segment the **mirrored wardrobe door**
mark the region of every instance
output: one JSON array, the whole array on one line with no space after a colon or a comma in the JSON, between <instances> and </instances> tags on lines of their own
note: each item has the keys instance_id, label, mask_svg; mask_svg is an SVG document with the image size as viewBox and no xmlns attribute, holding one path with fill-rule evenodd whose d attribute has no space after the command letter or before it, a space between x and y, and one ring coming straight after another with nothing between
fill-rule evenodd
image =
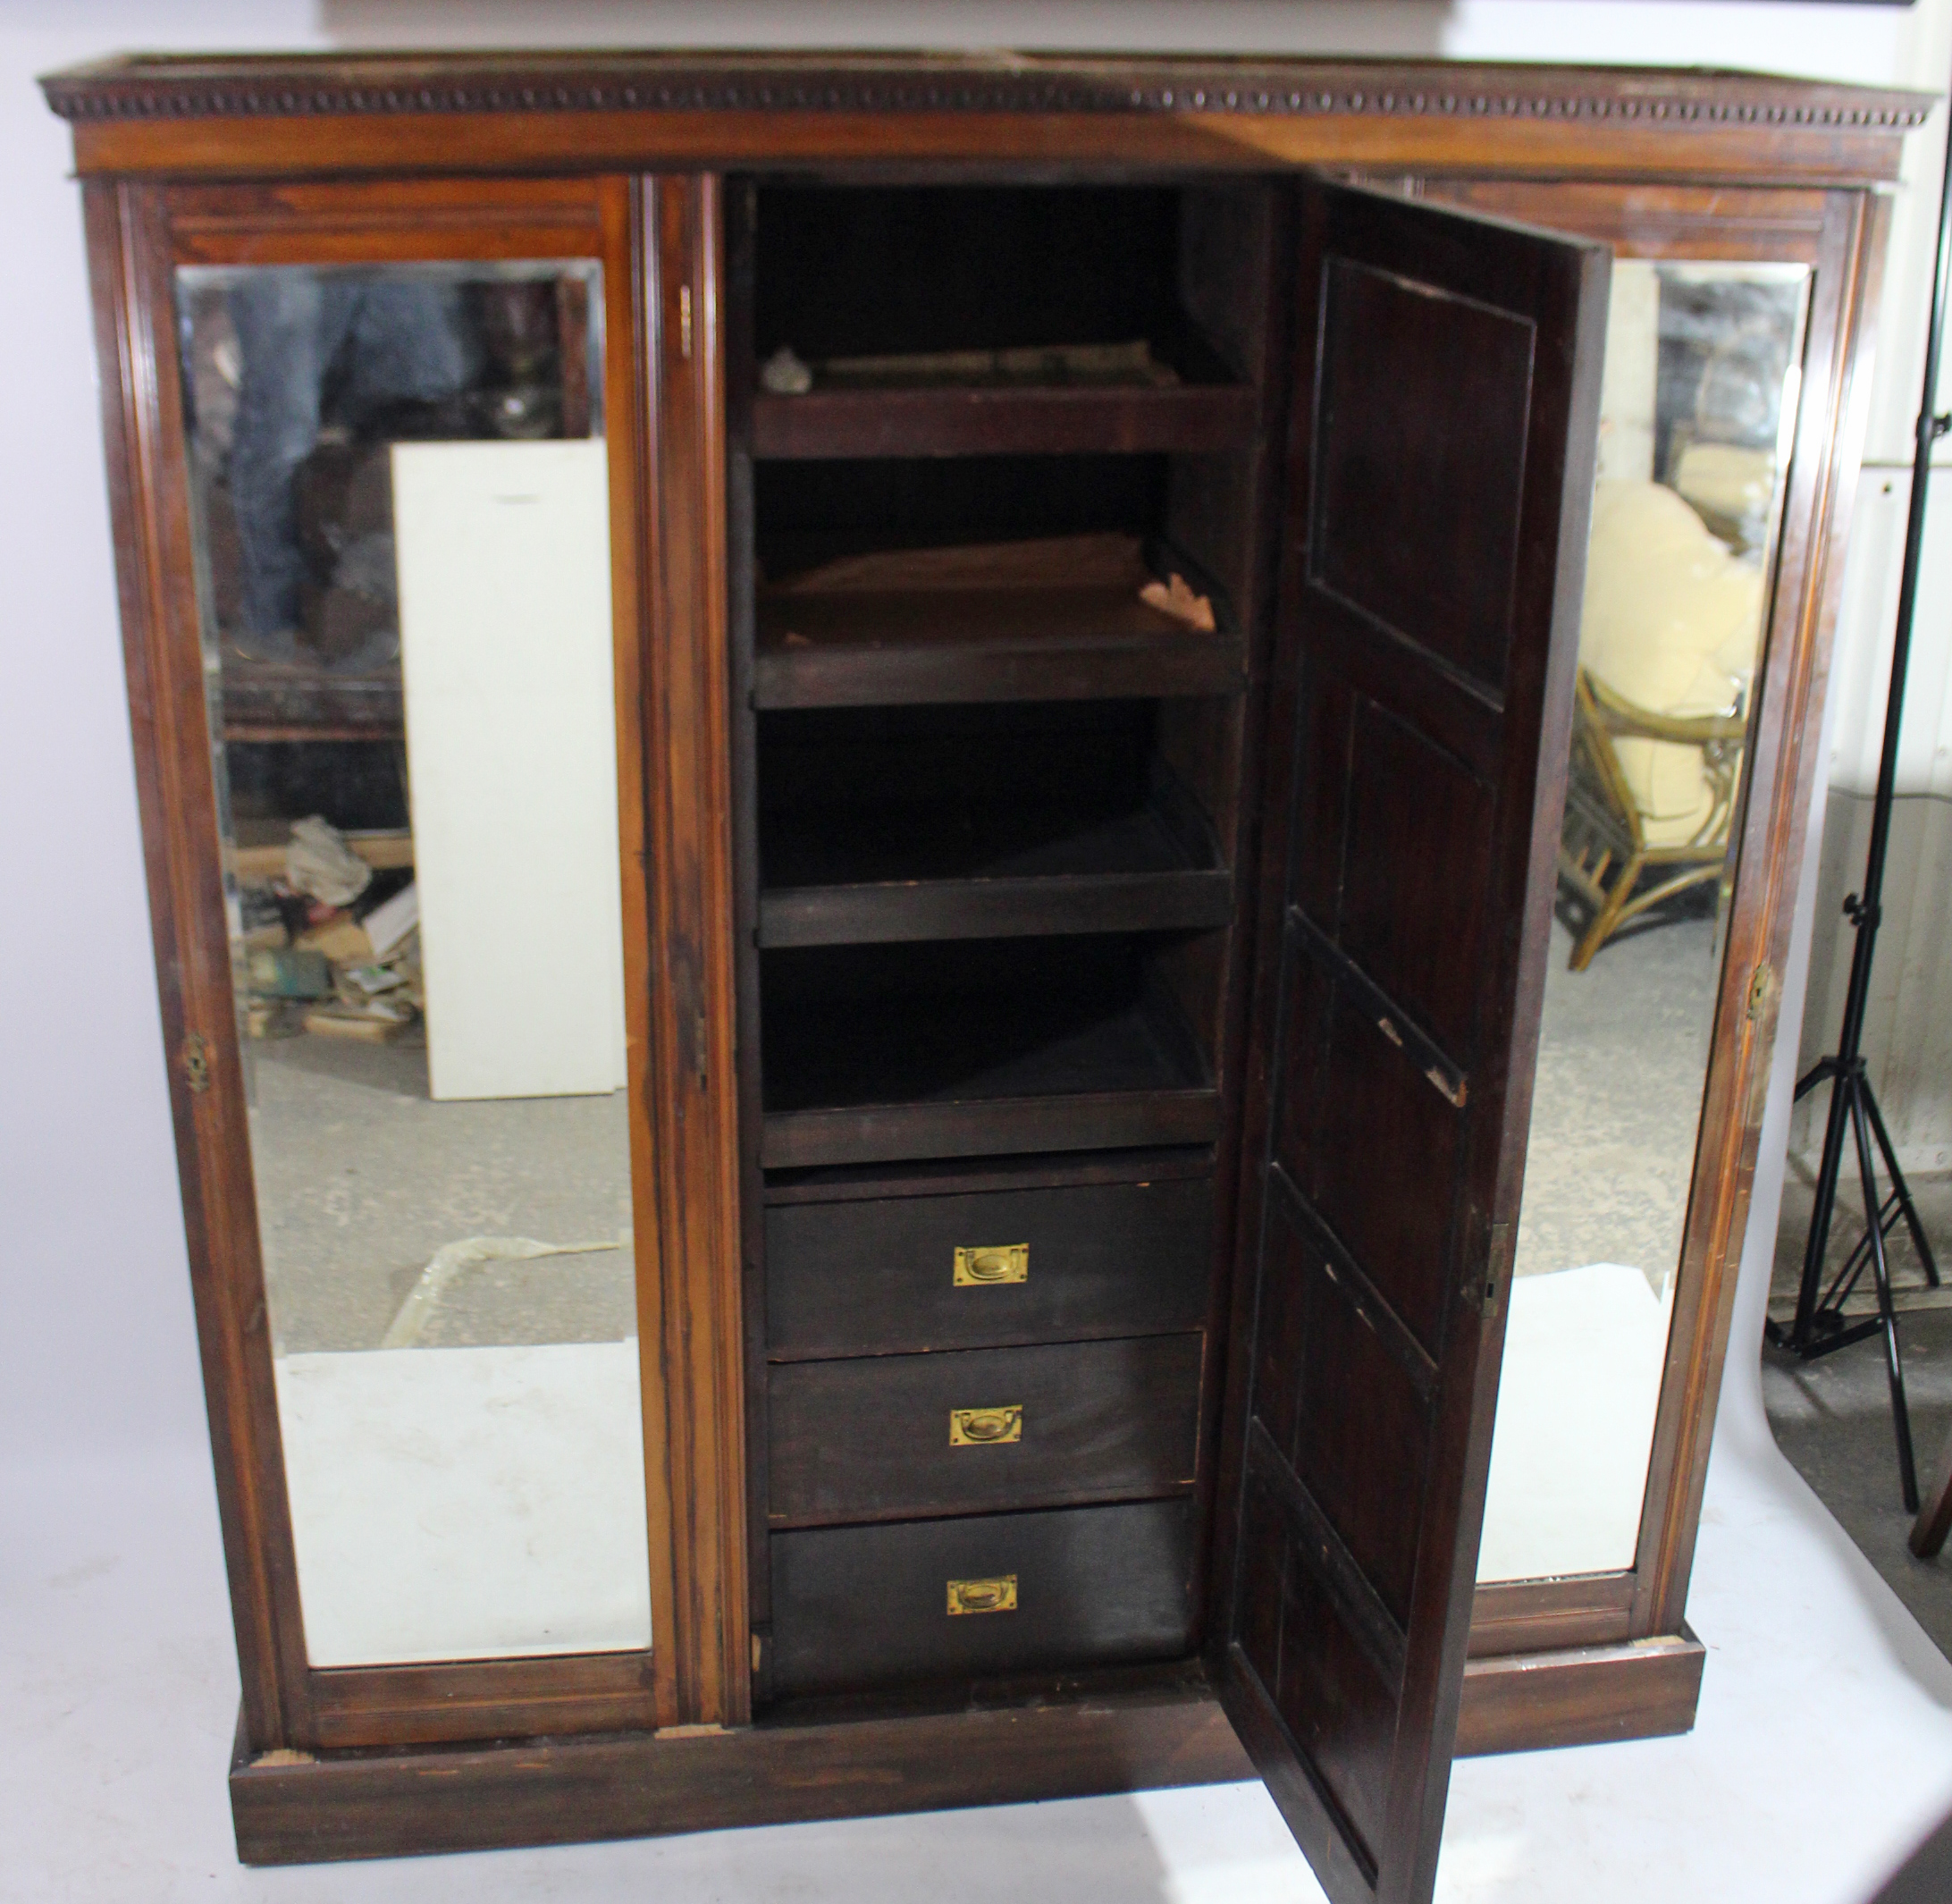
<instances>
[{"instance_id":1,"label":"mirrored wardrobe door","mask_svg":"<svg viewBox=\"0 0 1952 1904\"><path fill-rule=\"evenodd\" d=\"M1736 838L1797 404L1810 274L1805 265L1621 258L1614 265L1559 886L1478 1579L1481 1583L1626 1571L1635 1563L1695 1160L1731 894Z\"/></svg>"},{"instance_id":2,"label":"mirrored wardrobe door","mask_svg":"<svg viewBox=\"0 0 1952 1904\"><path fill-rule=\"evenodd\" d=\"M173 285L201 639L250 1164L306 1659L313 1669L647 1649L652 1639L624 977L603 266L593 259L178 266Z\"/></svg>"}]
</instances>

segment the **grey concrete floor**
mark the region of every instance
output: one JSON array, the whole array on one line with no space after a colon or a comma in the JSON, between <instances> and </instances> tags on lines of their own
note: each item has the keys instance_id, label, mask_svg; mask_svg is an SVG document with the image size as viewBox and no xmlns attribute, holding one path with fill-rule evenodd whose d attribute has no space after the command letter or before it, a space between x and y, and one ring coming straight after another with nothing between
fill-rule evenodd
<instances>
[{"instance_id":1,"label":"grey concrete floor","mask_svg":"<svg viewBox=\"0 0 1952 1904\"><path fill-rule=\"evenodd\" d=\"M437 1250L472 1236L521 1236L552 1244L625 1242L621 1249L484 1264L464 1271L446 1289L418 1339L427 1346L619 1340L635 1329L626 1095L434 1103L428 1098L425 1048L416 1040L379 1045L304 1035L255 1042L251 1139L275 1352L374 1349Z\"/></svg>"},{"instance_id":2,"label":"grey concrete floor","mask_svg":"<svg viewBox=\"0 0 1952 1904\"><path fill-rule=\"evenodd\" d=\"M1763 1381L1765 1409L1781 1450L1942 1651L1952 1657L1952 1549L1926 1563L1911 1554L1906 1543L1913 1517L1903 1508L1887 1372L1880 1342L1873 1337L1811 1363L1765 1346ZM1899 1231L1890 1244L1902 1361L1921 1488L1929 1489L1952 1432L1952 1289L1928 1290L1912 1243ZM1809 1178L1793 1169L1785 1192L1771 1303L1772 1318L1791 1319L1813 1197ZM1952 1177L1935 1176L1913 1181L1929 1242L1944 1271L1952 1268ZM1827 1259L1834 1273L1864 1231L1861 1189L1853 1173L1846 1177ZM1848 1313L1871 1313L1867 1274Z\"/></svg>"},{"instance_id":3,"label":"grey concrete floor","mask_svg":"<svg viewBox=\"0 0 1952 1904\"><path fill-rule=\"evenodd\" d=\"M255 1041L252 1141L273 1329L279 1352L374 1348L437 1249L473 1235L526 1236L555 1244L618 1238L630 1225L627 1113L624 1096L437 1103L428 1098L425 1045L416 1037L383 1046L307 1035ZM1640 1267L1658 1293L1674 1268L1693 1154L1715 974L1711 921L1685 918L1611 942L1585 973L1566 969L1572 938L1555 924L1519 1249L1518 1273L1533 1275L1601 1260ZM619 1339L635 1327L630 1254L615 1251L481 1265L450 1285L420 1339L428 1345Z\"/></svg>"},{"instance_id":4,"label":"grey concrete floor","mask_svg":"<svg viewBox=\"0 0 1952 1904\"><path fill-rule=\"evenodd\" d=\"M1638 1267L1659 1295L1676 1268L1695 1147L1718 967L1712 921L1704 913L1634 930L1607 943L1584 973L1567 969L1573 939L1562 923L1553 925L1515 1267L1518 1276L1540 1274L1598 1261Z\"/></svg>"},{"instance_id":5,"label":"grey concrete floor","mask_svg":"<svg viewBox=\"0 0 1952 1904\"><path fill-rule=\"evenodd\" d=\"M279 1353L375 1348L436 1250L472 1235L526 1236L554 1244L618 1238L630 1225L627 1112L623 1096L434 1104L428 1097L425 1046L417 1035L382 1047L304 1034L253 1042L252 1142L273 1331ZM1527 1276L1605 1260L1638 1266L1659 1293L1673 1269L1692 1161L1715 974L1712 921L1701 915L1631 932L1609 944L1585 973L1566 969L1573 939L1555 924L1517 1265ZM635 1327L630 1254L612 1251L490 1263L467 1271L447 1289L419 1340L429 1345L619 1339Z\"/></svg>"}]
</instances>

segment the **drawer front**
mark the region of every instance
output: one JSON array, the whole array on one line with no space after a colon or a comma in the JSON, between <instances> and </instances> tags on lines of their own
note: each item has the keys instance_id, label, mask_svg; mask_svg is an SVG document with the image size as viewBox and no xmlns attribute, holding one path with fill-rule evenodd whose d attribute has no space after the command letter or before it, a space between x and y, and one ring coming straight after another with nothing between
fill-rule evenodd
<instances>
[{"instance_id":1,"label":"drawer front","mask_svg":"<svg viewBox=\"0 0 1952 1904\"><path fill-rule=\"evenodd\" d=\"M1064 1339L1075 1335L1195 1329L1205 1324L1211 1251L1212 1179L1196 1179L779 1206L766 1211L768 1352L780 1356L864 1353ZM1026 1245L1022 1280L955 1280L957 1250L980 1252L979 1275L993 1267L989 1251Z\"/></svg>"},{"instance_id":2,"label":"drawer front","mask_svg":"<svg viewBox=\"0 0 1952 1904\"><path fill-rule=\"evenodd\" d=\"M1180 1657L1191 1650L1190 1576L1194 1504L1185 1500L878 1526L809 1529L770 1537L775 1691L782 1695L852 1691L913 1682ZM951 1613L955 1600L972 1610Z\"/></svg>"},{"instance_id":3,"label":"drawer front","mask_svg":"<svg viewBox=\"0 0 1952 1904\"><path fill-rule=\"evenodd\" d=\"M770 1512L774 1525L904 1517L1163 1495L1193 1483L1203 1336L1184 1335L1054 1345L780 1364L769 1371Z\"/></svg>"}]
</instances>

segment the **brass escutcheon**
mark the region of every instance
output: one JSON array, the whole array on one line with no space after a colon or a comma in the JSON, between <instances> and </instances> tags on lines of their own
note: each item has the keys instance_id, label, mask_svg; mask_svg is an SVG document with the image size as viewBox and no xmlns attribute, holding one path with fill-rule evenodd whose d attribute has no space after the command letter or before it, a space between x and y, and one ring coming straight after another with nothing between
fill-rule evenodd
<instances>
[{"instance_id":1,"label":"brass escutcheon","mask_svg":"<svg viewBox=\"0 0 1952 1904\"><path fill-rule=\"evenodd\" d=\"M209 1090L212 1080L210 1059L211 1050L209 1040L200 1032L190 1032L183 1040L181 1051L181 1066L188 1087L192 1093L200 1094Z\"/></svg>"},{"instance_id":2,"label":"brass escutcheon","mask_svg":"<svg viewBox=\"0 0 1952 1904\"><path fill-rule=\"evenodd\" d=\"M952 1446L983 1445L1021 1442L1022 1431L1022 1405L1013 1404L994 1407L952 1409L949 1414L949 1442Z\"/></svg>"},{"instance_id":3,"label":"brass escutcheon","mask_svg":"<svg viewBox=\"0 0 1952 1904\"><path fill-rule=\"evenodd\" d=\"M956 1286L1022 1283L1027 1279L1029 1247L1027 1243L1005 1246L959 1246L955 1249L953 1283Z\"/></svg>"},{"instance_id":4,"label":"brass escutcheon","mask_svg":"<svg viewBox=\"0 0 1952 1904\"><path fill-rule=\"evenodd\" d=\"M947 1612L950 1616L1015 1611L1017 1605L1017 1575L1012 1574L997 1578L963 1580L951 1580L947 1582Z\"/></svg>"}]
</instances>

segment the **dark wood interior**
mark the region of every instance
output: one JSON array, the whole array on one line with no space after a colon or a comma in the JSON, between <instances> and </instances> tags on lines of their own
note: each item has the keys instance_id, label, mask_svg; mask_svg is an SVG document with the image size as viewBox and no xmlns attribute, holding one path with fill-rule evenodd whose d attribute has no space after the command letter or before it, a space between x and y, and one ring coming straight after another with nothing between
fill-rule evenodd
<instances>
[{"instance_id":1,"label":"dark wood interior","mask_svg":"<svg viewBox=\"0 0 1952 1904\"><path fill-rule=\"evenodd\" d=\"M753 812L734 817L756 899L756 1013L745 1047L767 1183L824 1170L837 1201L772 1210L749 1249L767 1339L748 1345L750 1439L768 1451L753 1534L772 1554L760 1697L862 1691L967 1672L1140 1661L1192 1650L1210 1473L1221 1239L1211 1179L1176 1182L1178 1220L1140 1250L1145 1280L1110 1278L1065 1213L1149 1209L1150 1185L988 1192L886 1201L867 1180L854 1206L833 1173L996 1155L1061 1184L1072 1156L1182 1146L1204 1172L1227 1121L1229 991L1238 964L1243 726L1266 581L1255 513L1265 484L1277 207L1264 184L858 186L756 181L733 236L732 361L760 367L785 347L809 366L812 388L732 406L733 548L753 552L733 639L751 643ZM866 1238L886 1238L886 1275L932 1313L956 1243L1022 1243L1002 1231L1035 1215L1050 1240L1033 1250L1037 1289L972 1289L941 1322L1014 1346L919 1356L888 1352L889 1327L858 1297L818 1329L819 1366L778 1360L773 1304L799 1302L812 1259L858 1287ZM962 382L918 356L1140 343L1158 370L1145 387ZM1026 1571L1009 1613L941 1622L941 1566L995 1551ZM963 1391L1020 1409L1012 1445L954 1448L935 1421ZM906 1581L875 1625L910 1636L859 1650L850 1577ZM1140 599L1174 577L1204 603L1204 627ZM899 257L899 282L869 312L852 292ZM863 387L842 365L893 357Z\"/></svg>"},{"instance_id":2,"label":"dark wood interior","mask_svg":"<svg viewBox=\"0 0 1952 1904\"><path fill-rule=\"evenodd\" d=\"M1232 882L1211 819L1196 796L1160 757L1156 703L1073 702L1000 706L987 703L761 715L761 947L1225 926L1232 918Z\"/></svg>"}]
</instances>

